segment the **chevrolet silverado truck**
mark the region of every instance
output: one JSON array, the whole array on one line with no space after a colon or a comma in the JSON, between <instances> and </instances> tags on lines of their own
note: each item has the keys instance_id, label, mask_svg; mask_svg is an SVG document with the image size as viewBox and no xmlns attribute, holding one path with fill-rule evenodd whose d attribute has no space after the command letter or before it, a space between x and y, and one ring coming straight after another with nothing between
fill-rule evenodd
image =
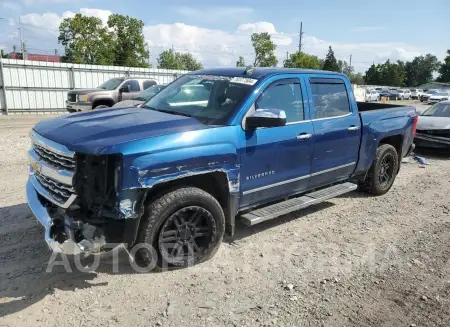
<instances>
[{"instance_id":1,"label":"chevrolet silverado truck","mask_svg":"<svg viewBox=\"0 0 450 327\"><path fill-rule=\"evenodd\" d=\"M31 162L26 191L29 207L45 229L45 240L53 251L68 253L101 253L109 249L107 244L120 244L137 253L145 264L184 267L204 261L214 255L225 234L234 235L236 219L250 226L290 213L357 189L364 190L374 195L382 195L390 189L400 169L401 159L412 151L417 119L416 111L413 107L371 103L356 103L349 79L343 74L325 71L247 67L211 69L191 72L177 79L139 108L105 109L73 114L39 122L31 131L32 146L28 154ZM204 89L208 96L205 101L179 102L173 100L189 85Z\"/></svg>"},{"instance_id":2,"label":"chevrolet silverado truck","mask_svg":"<svg viewBox=\"0 0 450 327\"><path fill-rule=\"evenodd\" d=\"M157 81L151 78L139 77L117 77L108 80L96 88L90 89L75 89L67 92L66 108L68 112L89 111L95 109L99 109L111 107L120 101L131 100L137 96L142 91L147 89L152 86L157 85Z\"/></svg>"}]
</instances>

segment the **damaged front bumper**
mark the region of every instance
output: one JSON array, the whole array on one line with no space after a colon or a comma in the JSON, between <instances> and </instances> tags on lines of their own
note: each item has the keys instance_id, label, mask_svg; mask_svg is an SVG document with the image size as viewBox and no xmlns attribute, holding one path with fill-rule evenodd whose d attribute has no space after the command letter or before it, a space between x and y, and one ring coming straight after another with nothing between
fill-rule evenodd
<instances>
[{"instance_id":1,"label":"damaged front bumper","mask_svg":"<svg viewBox=\"0 0 450 327\"><path fill-rule=\"evenodd\" d=\"M34 215L45 229L45 240L49 247L53 252L62 253L71 255L96 253L101 252L106 243L101 230L91 225L82 223L75 221L68 216L60 213L56 219L50 212L59 209L52 208L48 202L40 197L31 180L28 180L26 187L26 195L28 204ZM85 237L88 233L91 237Z\"/></svg>"}]
</instances>

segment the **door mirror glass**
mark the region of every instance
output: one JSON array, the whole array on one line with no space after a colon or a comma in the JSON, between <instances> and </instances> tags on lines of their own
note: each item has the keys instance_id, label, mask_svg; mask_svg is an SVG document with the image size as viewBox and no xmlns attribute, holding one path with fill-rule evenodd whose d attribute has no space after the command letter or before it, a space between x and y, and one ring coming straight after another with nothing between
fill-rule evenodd
<instances>
[{"instance_id":1,"label":"door mirror glass","mask_svg":"<svg viewBox=\"0 0 450 327\"><path fill-rule=\"evenodd\" d=\"M286 114L284 110L272 109L262 109L254 111L254 113L246 118L246 128L249 130L253 130L260 127L278 127L286 125Z\"/></svg>"}]
</instances>

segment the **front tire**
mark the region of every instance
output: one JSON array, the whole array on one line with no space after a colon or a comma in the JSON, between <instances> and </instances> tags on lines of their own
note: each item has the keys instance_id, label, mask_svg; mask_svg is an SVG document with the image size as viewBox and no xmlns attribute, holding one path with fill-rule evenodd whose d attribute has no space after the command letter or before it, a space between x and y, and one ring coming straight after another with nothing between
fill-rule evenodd
<instances>
[{"instance_id":1,"label":"front tire","mask_svg":"<svg viewBox=\"0 0 450 327\"><path fill-rule=\"evenodd\" d=\"M360 185L361 189L377 196L382 195L388 192L392 186L398 173L399 167L398 153L392 145L386 144L382 144L377 150L375 159L370 169L364 182Z\"/></svg>"},{"instance_id":2,"label":"front tire","mask_svg":"<svg viewBox=\"0 0 450 327\"><path fill-rule=\"evenodd\" d=\"M141 247L137 252L140 258L147 267L156 264L159 268L170 267L188 267L208 260L216 253L222 241L225 229L225 218L222 208L216 199L210 194L198 188L192 187L186 187L173 190L163 195L146 206L138 237L138 243L145 243L152 246L156 257L146 248Z\"/></svg>"}]
</instances>

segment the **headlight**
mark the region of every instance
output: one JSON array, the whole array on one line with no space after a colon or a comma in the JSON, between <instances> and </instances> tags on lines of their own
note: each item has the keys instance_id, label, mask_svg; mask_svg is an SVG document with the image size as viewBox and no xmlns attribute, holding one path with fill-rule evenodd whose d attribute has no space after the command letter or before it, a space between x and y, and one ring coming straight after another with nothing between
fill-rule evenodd
<instances>
[{"instance_id":1,"label":"headlight","mask_svg":"<svg viewBox=\"0 0 450 327\"><path fill-rule=\"evenodd\" d=\"M78 97L79 101L86 102L87 102L88 98L88 97L87 93L86 95L79 95Z\"/></svg>"}]
</instances>

